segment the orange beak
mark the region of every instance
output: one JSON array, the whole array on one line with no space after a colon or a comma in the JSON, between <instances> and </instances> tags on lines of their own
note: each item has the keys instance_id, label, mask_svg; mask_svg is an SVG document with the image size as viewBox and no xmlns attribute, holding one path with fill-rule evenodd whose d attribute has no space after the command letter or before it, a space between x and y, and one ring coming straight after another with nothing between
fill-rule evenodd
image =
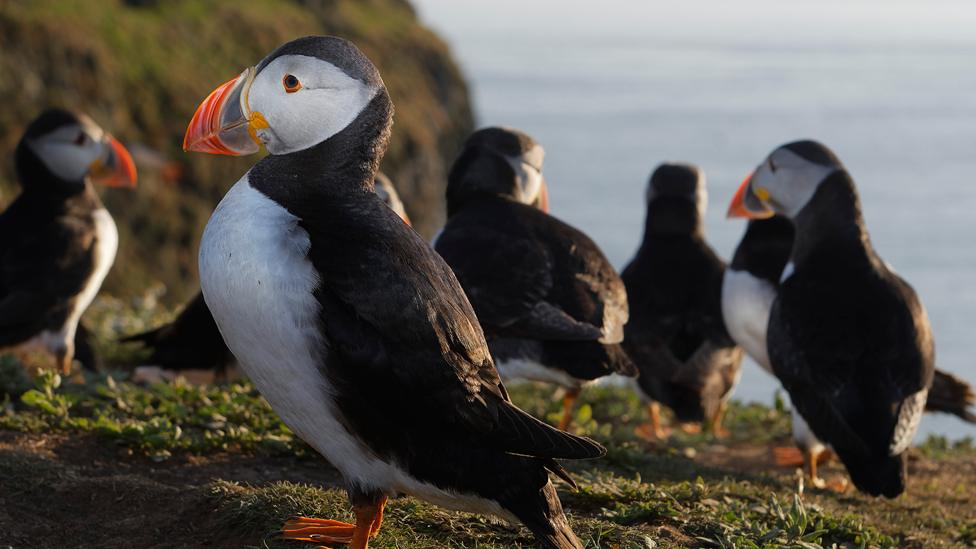
<instances>
[{"instance_id":1,"label":"orange beak","mask_svg":"<svg viewBox=\"0 0 976 549\"><path fill-rule=\"evenodd\" d=\"M727 213L728 218L766 219L773 216L774 212L754 195L752 188L753 172L748 175L742 182L735 193L729 206Z\"/></svg>"},{"instance_id":2,"label":"orange beak","mask_svg":"<svg viewBox=\"0 0 976 549\"><path fill-rule=\"evenodd\" d=\"M189 124L184 138L183 149L187 151L236 156L256 153L260 147L252 126L252 115L247 104L247 95L254 78L254 68L248 68L239 76L214 89L199 106Z\"/></svg>"},{"instance_id":3,"label":"orange beak","mask_svg":"<svg viewBox=\"0 0 976 549\"><path fill-rule=\"evenodd\" d=\"M401 216L402 220L409 226L412 226L412 223L409 217L405 211L404 211L402 215Z\"/></svg>"},{"instance_id":4,"label":"orange beak","mask_svg":"<svg viewBox=\"0 0 976 549\"><path fill-rule=\"evenodd\" d=\"M541 183L539 194L537 200L537 207L545 213L549 213L549 202L547 186L544 178Z\"/></svg>"},{"instance_id":5,"label":"orange beak","mask_svg":"<svg viewBox=\"0 0 976 549\"><path fill-rule=\"evenodd\" d=\"M104 161L96 161L91 170L92 181L110 187L123 187L132 188L136 186L137 172L133 159L125 147L113 137L107 135L105 144L108 151Z\"/></svg>"}]
</instances>

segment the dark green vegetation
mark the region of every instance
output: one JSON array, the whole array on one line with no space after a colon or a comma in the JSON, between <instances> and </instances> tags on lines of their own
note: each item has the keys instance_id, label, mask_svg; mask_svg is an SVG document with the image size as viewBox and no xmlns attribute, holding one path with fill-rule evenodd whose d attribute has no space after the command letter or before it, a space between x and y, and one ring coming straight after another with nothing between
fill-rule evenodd
<instances>
[{"instance_id":1,"label":"dark green vegetation","mask_svg":"<svg viewBox=\"0 0 976 549\"><path fill-rule=\"evenodd\" d=\"M0 547L61 547L64 539L82 540L72 547L302 547L264 536L295 514L352 519L336 472L283 425L263 400L246 381L218 387L197 387L178 382L142 388L123 381L125 373L89 377L85 386L45 373L30 381L14 358L0 359ZM971 441L930 440L912 453L910 494L894 501L808 490L799 497L794 472L773 469L768 445L788 440L789 413L761 406L734 404L727 419L732 438L717 443L708 434L676 434L667 445L650 444L633 436L633 427L644 420L641 403L630 390L612 387L587 389L576 417L577 429L607 444L610 455L599 461L568 464L581 491L560 484L560 493L575 528L588 547L953 547L976 546L976 452ZM532 539L525 529L496 523L484 517L446 511L410 498L393 500L375 547L532 547ZM521 406L554 421L561 405L548 389L522 384L513 388L513 396ZM119 307L116 302L101 300L98 312ZM102 349L121 361L126 349ZM823 472L828 477L842 473L835 464ZM127 309L126 317L141 318Z\"/></svg>"},{"instance_id":2,"label":"dark green vegetation","mask_svg":"<svg viewBox=\"0 0 976 549\"><path fill-rule=\"evenodd\" d=\"M47 105L82 109L131 148L140 170L140 187L134 191L99 189L120 228L120 249L116 265L104 287L116 295L140 295L151 282L163 282L169 290L164 297L169 303L180 303L196 290L196 249L204 223L222 195L255 160L251 158L236 160L181 153L183 133L195 107L214 87L235 76L285 41L307 34L336 34L352 40L379 66L397 109L391 145L382 168L395 181L418 231L429 237L442 220L445 170L473 123L465 84L444 43L419 22L406 0L210 0L136 1L41 0L28 2L0 1L0 135L0 207L4 207L17 195L11 154L25 125Z\"/></svg>"}]
</instances>

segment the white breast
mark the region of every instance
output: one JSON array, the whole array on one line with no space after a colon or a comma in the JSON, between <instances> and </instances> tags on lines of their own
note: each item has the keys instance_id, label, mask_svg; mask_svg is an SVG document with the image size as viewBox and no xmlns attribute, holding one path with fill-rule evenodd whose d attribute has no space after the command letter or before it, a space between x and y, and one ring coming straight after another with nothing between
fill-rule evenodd
<instances>
[{"instance_id":1,"label":"white breast","mask_svg":"<svg viewBox=\"0 0 976 549\"><path fill-rule=\"evenodd\" d=\"M118 246L118 234L116 224L107 210L101 208L93 212L94 230L94 237L92 253L93 268L81 291L75 298L74 305L63 326L58 331L44 331L26 344L24 348L39 347L45 348L54 354L73 345L79 320L94 299L114 262Z\"/></svg>"},{"instance_id":2,"label":"white breast","mask_svg":"<svg viewBox=\"0 0 976 549\"><path fill-rule=\"evenodd\" d=\"M310 245L309 234L298 225L298 219L281 206L252 187L245 176L227 194L218 206L205 229L200 250L200 270L203 295L228 346L238 359L242 368L286 424L337 468L350 484L391 494L408 493L445 507L493 514L509 519L514 518L494 502L441 489L411 477L395 464L383 461L359 439L345 428L335 401L335 390L324 373L328 368L328 357L324 355L318 318L320 307L313 293L318 284L317 272L307 256Z\"/></svg>"},{"instance_id":3,"label":"white breast","mask_svg":"<svg viewBox=\"0 0 976 549\"><path fill-rule=\"evenodd\" d=\"M765 371L772 373L767 348L767 330L772 305L776 295L776 289L768 282L754 276L747 272L727 269L723 277L722 298L722 309L723 319L730 335Z\"/></svg>"}]
</instances>

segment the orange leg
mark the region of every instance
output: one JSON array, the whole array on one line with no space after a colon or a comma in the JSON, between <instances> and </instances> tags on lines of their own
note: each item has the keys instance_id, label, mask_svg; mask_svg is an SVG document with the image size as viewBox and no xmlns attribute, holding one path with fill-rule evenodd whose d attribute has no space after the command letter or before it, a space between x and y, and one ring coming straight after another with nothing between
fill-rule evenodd
<instances>
[{"instance_id":1,"label":"orange leg","mask_svg":"<svg viewBox=\"0 0 976 549\"><path fill-rule=\"evenodd\" d=\"M662 440L667 439L670 435L670 430L662 426L660 414L660 404L656 402L652 402L648 407L650 422L639 426L635 428L635 434L641 438L649 441Z\"/></svg>"},{"instance_id":2,"label":"orange leg","mask_svg":"<svg viewBox=\"0 0 976 549\"><path fill-rule=\"evenodd\" d=\"M709 429L716 438L722 439L729 436L730 432L721 425L727 408L724 403L720 405L713 418L711 418Z\"/></svg>"},{"instance_id":3,"label":"orange leg","mask_svg":"<svg viewBox=\"0 0 976 549\"><path fill-rule=\"evenodd\" d=\"M312 542L322 544L349 544L350 549L368 549L368 541L378 534L382 521L384 509L387 499L384 495L376 504L357 506L353 509L357 520L355 525L335 520L301 517L295 518L286 522L281 531L282 538L287 540Z\"/></svg>"},{"instance_id":4,"label":"orange leg","mask_svg":"<svg viewBox=\"0 0 976 549\"><path fill-rule=\"evenodd\" d=\"M558 427L562 430L566 429L571 425L573 414L573 409L578 398L581 392L581 388L575 388L573 389L568 389L563 399L563 414Z\"/></svg>"},{"instance_id":5,"label":"orange leg","mask_svg":"<svg viewBox=\"0 0 976 549\"><path fill-rule=\"evenodd\" d=\"M56 357L57 365L60 369L62 374L66 377L71 374L73 363L73 353L68 349L56 352Z\"/></svg>"}]
</instances>

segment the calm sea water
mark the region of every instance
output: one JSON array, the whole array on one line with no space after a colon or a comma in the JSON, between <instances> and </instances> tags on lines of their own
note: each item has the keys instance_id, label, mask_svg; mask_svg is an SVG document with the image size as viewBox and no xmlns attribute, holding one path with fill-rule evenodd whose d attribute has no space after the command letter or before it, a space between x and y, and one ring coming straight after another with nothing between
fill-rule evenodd
<instances>
[{"instance_id":1,"label":"calm sea water","mask_svg":"<svg viewBox=\"0 0 976 549\"><path fill-rule=\"evenodd\" d=\"M812 137L827 143L847 165L860 188L869 230L880 254L914 285L927 307L935 331L939 366L976 381L976 78L976 11L971 4L938 1L914 4L888 1L797 2L686 2L682 5L616 0L590 3L554 0L470 2L415 0L424 20L447 38L471 83L479 124L518 126L538 139L547 149L546 170L553 214L581 228L598 242L615 265L622 267L634 253L641 235L644 214L643 191L648 174L661 161L691 161L705 168L711 198L707 222L708 238L720 254L729 258L745 226L725 219L724 211L737 183L775 146L799 138ZM753 364L747 365L737 395L744 400L771 401L777 384ZM948 416L927 416L921 431L956 436L976 435L976 429Z\"/></svg>"}]
</instances>

